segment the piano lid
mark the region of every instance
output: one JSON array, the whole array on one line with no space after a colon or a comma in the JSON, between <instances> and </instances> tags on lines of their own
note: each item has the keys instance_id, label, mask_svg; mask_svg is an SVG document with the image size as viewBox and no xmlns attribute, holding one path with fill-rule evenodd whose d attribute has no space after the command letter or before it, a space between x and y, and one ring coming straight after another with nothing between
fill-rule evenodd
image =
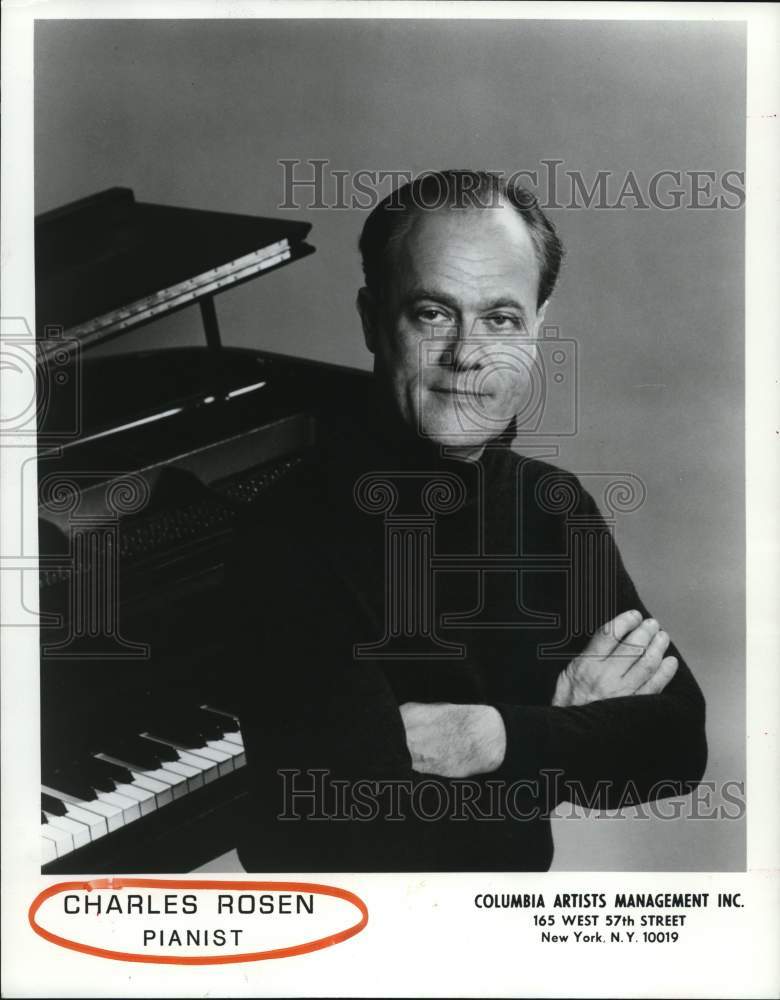
<instances>
[{"instance_id":1,"label":"piano lid","mask_svg":"<svg viewBox=\"0 0 780 1000\"><path fill-rule=\"evenodd\" d=\"M86 347L110 338L252 278L265 271L314 252L304 241L311 227L309 223L166 206L136 201L132 189L115 187L35 217L36 290L36 323L40 350L44 355L67 348L67 341ZM50 327L64 330L64 337L46 335Z\"/></svg>"}]
</instances>

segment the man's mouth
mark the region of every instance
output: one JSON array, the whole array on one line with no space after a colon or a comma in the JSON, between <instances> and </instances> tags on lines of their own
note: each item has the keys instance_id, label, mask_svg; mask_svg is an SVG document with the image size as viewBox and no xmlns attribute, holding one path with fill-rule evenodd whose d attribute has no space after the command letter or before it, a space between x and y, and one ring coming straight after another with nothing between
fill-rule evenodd
<instances>
[{"instance_id":1,"label":"man's mouth","mask_svg":"<svg viewBox=\"0 0 780 1000\"><path fill-rule=\"evenodd\" d=\"M430 391L435 393L460 397L480 398L484 398L491 395L491 393L478 391L466 388L454 386L432 386Z\"/></svg>"}]
</instances>

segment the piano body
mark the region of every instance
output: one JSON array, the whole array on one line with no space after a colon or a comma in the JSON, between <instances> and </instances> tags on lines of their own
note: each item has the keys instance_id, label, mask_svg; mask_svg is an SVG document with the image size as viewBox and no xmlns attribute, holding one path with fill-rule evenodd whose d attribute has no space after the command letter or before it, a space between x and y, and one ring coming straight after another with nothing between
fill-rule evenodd
<instances>
[{"instance_id":1,"label":"piano body","mask_svg":"<svg viewBox=\"0 0 780 1000\"><path fill-rule=\"evenodd\" d=\"M342 399L365 373L221 344L214 302L217 293L309 254L306 224L138 203L129 189L114 188L36 218L36 305L40 387L38 456L41 641L42 860L44 873L187 872L235 846L245 798L243 745L225 676L223 565L236 518L316 444L317 413L332 399ZM205 345L90 357L89 348L177 310L198 305L206 334Z\"/></svg>"}]
</instances>

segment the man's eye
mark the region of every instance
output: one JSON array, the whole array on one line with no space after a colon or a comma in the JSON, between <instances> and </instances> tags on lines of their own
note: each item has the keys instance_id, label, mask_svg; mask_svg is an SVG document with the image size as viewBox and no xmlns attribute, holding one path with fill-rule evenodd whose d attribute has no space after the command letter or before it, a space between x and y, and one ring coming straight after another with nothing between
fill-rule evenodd
<instances>
[{"instance_id":1,"label":"man's eye","mask_svg":"<svg viewBox=\"0 0 780 1000\"><path fill-rule=\"evenodd\" d=\"M432 307L428 307L418 310L417 315L418 319L425 323L435 323L450 322L449 317L440 309Z\"/></svg>"},{"instance_id":2,"label":"man's eye","mask_svg":"<svg viewBox=\"0 0 780 1000\"><path fill-rule=\"evenodd\" d=\"M522 324L518 317L508 314L495 314L487 318L487 322L495 329L522 329Z\"/></svg>"}]
</instances>

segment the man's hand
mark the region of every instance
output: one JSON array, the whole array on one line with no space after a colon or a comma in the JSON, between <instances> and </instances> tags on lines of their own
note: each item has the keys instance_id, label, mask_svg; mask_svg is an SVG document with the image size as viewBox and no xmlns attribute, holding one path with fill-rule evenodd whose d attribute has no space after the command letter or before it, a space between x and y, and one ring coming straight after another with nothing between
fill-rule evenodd
<instances>
[{"instance_id":1,"label":"man's hand","mask_svg":"<svg viewBox=\"0 0 780 1000\"><path fill-rule=\"evenodd\" d=\"M639 611L627 611L604 625L592 638L583 652L562 671L558 678L552 704L559 707L579 706L614 697L660 693L678 670L678 661L674 656L663 657L670 640L654 619L642 620Z\"/></svg>"},{"instance_id":2,"label":"man's hand","mask_svg":"<svg viewBox=\"0 0 780 1000\"><path fill-rule=\"evenodd\" d=\"M491 706L409 702L399 706L406 733L406 740L412 759L412 768L419 772L453 778L468 777L496 770L503 761L506 749L506 735L503 721L498 711Z\"/></svg>"}]
</instances>

